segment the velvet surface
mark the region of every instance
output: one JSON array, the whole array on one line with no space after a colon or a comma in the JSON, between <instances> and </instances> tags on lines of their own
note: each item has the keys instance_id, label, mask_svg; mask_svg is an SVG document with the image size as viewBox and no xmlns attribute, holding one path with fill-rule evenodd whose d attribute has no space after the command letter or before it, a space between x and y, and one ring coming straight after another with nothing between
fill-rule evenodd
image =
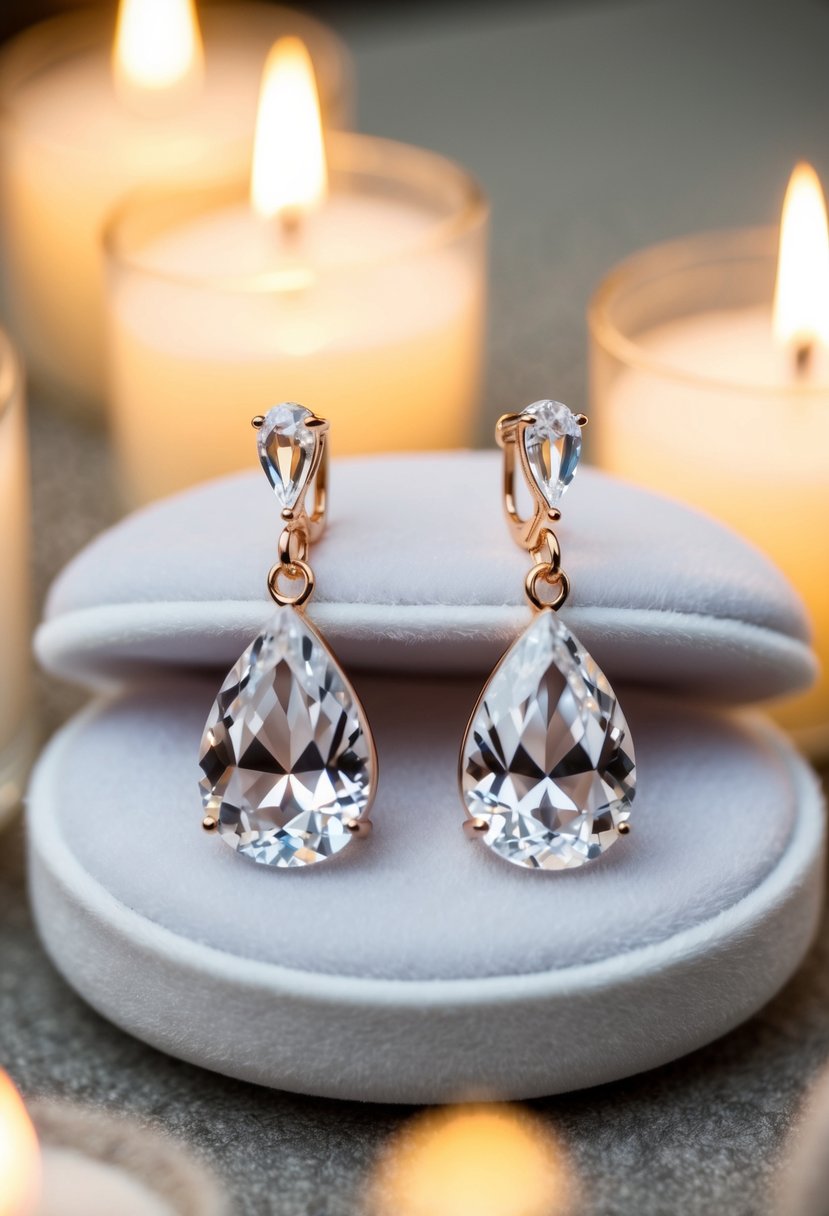
<instances>
[{"instance_id":1,"label":"velvet surface","mask_svg":"<svg viewBox=\"0 0 829 1216\"><path fill-rule=\"evenodd\" d=\"M789 977L813 938L821 903L823 811L814 777L777 733L759 720L737 722L632 694L624 698L639 749L642 796L635 807L634 832L586 870L535 875L512 867L465 837L454 784L457 735L474 689L470 683L363 679L361 685L384 763L372 837L354 842L334 861L302 871L270 871L247 862L201 831L194 754L212 687L204 682L135 690L113 705L99 704L69 724L43 755L29 795L30 871L33 904L43 942L60 971L97 1010L135 1036L177 1057L260 1085L324 1096L378 1102L445 1102L482 1092L502 1098L527 1098L591 1086L657 1066L713 1040L754 1013ZM537 1050L541 1043L567 1043L567 1050Z\"/></svg>"},{"instance_id":2,"label":"velvet surface","mask_svg":"<svg viewBox=\"0 0 829 1216\"><path fill-rule=\"evenodd\" d=\"M806 685L814 672L803 609L784 579L758 551L703 515L592 470L582 469L566 497L560 533L564 563L574 587L563 615L610 677L729 702L757 700ZM387 456L334 462L330 527L311 555L319 586L309 611L347 665L377 669L486 673L529 618L522 592L529 559L512 541L501 511L498 452ZM52 587L36 647L46 668L77 681L136 675L156 666L228 668L271 611L264 580L274 558L279 525L277 503L261 471L222 479L144 509L100 535L71 562Z\"/></svg>"},{"instance_id":3,"label":"velvet surface","mask_svg":"<svg viewBox=\"0 0 829 1216\"><path fill-rule=\"evenodd\" d=\"M765 738L740 721L634 694L621 697L637 750L638 786L630 833L593 866L562 874L527 873L466 838L456 779L457 751L478 688L473 681L408 681L362 677L358 689L376 737L381 771L371 837L353 842L336 860L299 871L277 872L247 861L201 830L198 755L200 737L216 686L208 680L137 690L88 718L59 756L60 820L81 866L121 902L175 933L227 952L302 970L367 978L422 980L521 975L600 960L671 936L714 917L746 896L776 864L792 831L797 805L789 773Z\"/></svg>"}]
</instances>

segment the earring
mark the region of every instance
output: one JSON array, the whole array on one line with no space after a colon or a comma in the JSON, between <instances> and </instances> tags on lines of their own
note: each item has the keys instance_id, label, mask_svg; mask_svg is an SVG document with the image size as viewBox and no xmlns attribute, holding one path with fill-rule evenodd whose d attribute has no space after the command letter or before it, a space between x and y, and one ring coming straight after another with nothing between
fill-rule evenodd
<instances>
[{"instance_id":1,"label":"earring","mask_svg":"<svg viewBox=\"0 0 829 1216\"><path fill-rule=\"evenodd\" d=\"M252 420L258 432L258 457L280 505L283 528L279 542L279 559L269 572L267 586L278 610L228 673L211 710L202 739L200 757L204 830L215 833L238 853L258 863L282 868L307 866L337 855L353 838L370 830L369 812L377 784L377 761L373 738L361 704L326 642L304 615L314 589L314 576L307 560L309 547L324 531L327 503L328 423L300 405L284 402ZM313 484L313 509L309 516L304 500Z\"/></svg>"},{"instance_id":2,"label":"earring","mask_svg":"<svg viewBox=\"0 0 829 1216\"><path fill-rule=\"evenodd\" d=\"M559 402L543 400L499 419L495 437L504 454L503 493L507 519L517 542L531 554L534 563L525 580L525 594L536 616L503 656L481 693L466 730L460 755L459 781L468 816L465 826L470 836L482 839L496 854L523 868L553 870L576 868L602 855L619 837L630 832L629 813L635 790L635 759L628 726L612 688L595 661L556 614L566 601L571 585L561 566L560 546L551 525L560 519L559 502L576 471L581 449L581 427L588 421ZM520 517L516 499L516 465L520 465L535 506L529 519Z\"/></svg>"}]
</instances>

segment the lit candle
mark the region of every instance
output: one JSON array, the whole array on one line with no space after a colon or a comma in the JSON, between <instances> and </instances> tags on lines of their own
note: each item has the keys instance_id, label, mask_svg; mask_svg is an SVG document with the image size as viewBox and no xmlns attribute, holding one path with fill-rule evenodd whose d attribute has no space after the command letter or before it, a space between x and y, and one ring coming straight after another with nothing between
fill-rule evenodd
<instances>
[{"instance_id":1,"label":"lit candle","mask_svg":"<svg viewBox=\"0 0 829 1216\"><path fill-rule=\"evenodd\" d=\"M456 446L469 440L478 393L484 312L486 207L475 184L457 167L431 153L366 137L339 136L324 147L312 70L301 42L289 38L278 42L265 68L251 176L212 191L137 198L118 213L107 231L112 421L126 497L132 502L146 501L207 477L248 466L247 421L282 398L305 402L332 421L335 449L339 452Z\"/></svg>"},{"instance_id":2,"label":"lit candle","mask_svg":"<svg viewBox=\"0 0 829 1216\"><path fill-rule=\"evenodd\" d=\"M365 1209L368 1216L475 1216L563 1216L581 1209L579 1190L568 1156L549 1126L527 1109L515 1105L477 1104L428 1110L404 1125L385 1147L367 1186Z\"/></svg>"},{"instance_id":3,"label":"lit candle","mask_svg":"<svg viewBox=\"0 0 829 1216\"><path fill-rule=\"evenodd\" d=\"M33 1216L40 1192L40 1175L39 1154L35 1132L21 1099L7 1075L0 1069L0 1216Z\"/></svg>"},{"instance_id":4,"label":"lit candle","mask_svg":"<svg viewBox=\"0 0 829 1216\"><path fill-rule=\"evenodd\" d=\"M340 124L348 117L349 77L346 53L334 35L308 17L256 3L206 10L201 32L193 0L121 0L114 45L111 26L78 14L56 18L22 34L0 59L0 101L5 109L0 182L6 309L11 327L35 379L78 407L99 404L104 394L103 289L99 242L102 220L123 194L146 182L208 180L242 167L249 155L259 76L269 45L287 28L303 34L320 73L327 118Z\"/></svg>"},{"instance_id":5,"label":"lit candle","mask_svg":"<svg viewBox=\"0 0 829 1216\"><path fill-rule=\"evenodd\" d=\"M0 581L0 825L19 804L32 748L30 673L29 501L29 486L25 412L22 383L15 354L5 335L0 331L0 553L3 565Z\"/></svg>"},{"instance_id":6,"label":"lit candle","mask_svg":"<svg viewBox=\"0 0 829 1216\"><path fill-rule=\"evenodd\" d=\"M642 252L617 268L600 287L591 305L591 415L597 460L604 468L688 501L726 521L765 550L786 573L807 603L825 676L816 688L779 708L779 717L813 753L829 751L829 533L829 347L829 244L822 193L813 169L803 164L796 169L787 194L779 241L770 229L703 235Z\"/></svg>"},{"instance_id":7,"label":"lit candle","mask_svg":"<svg viewBox=\"0 0 829 1216\"><path fill-rule=\"evenodd\" d=\"M122 1118L110 1117L67 1105L39 1104L34 1108L37 1131L21 1099L8 1077L0 1070L0 1216L178 1216L198 1212L200 1216L227 1216L226 1201L210 1175L200 1168L179 1145L148 1132Z\"/></svg>"}]
</instances>

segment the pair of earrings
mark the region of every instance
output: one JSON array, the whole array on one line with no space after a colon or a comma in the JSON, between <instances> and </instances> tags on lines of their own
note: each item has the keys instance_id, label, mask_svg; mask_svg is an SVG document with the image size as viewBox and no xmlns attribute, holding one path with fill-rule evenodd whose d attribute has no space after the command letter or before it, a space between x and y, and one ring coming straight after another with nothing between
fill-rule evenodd
<instances>
[{"instance_id":1,"label":"pair of earrings","mask_svg":"<svg viewBox=\"0 0 829 1216\"><path fill-rule=\"evenodd\" d=\"M461 747L459 777L468 833L517 866L550 870L575 868L598 857L627 831L635 786L634 755L629 730L611 686L593 659L556 614L570 592L555 531L561 497L576 472L585 418L558 402L542 401L498 420L495 437L504 454L504 505L515 539L534 559L524 587L535 617L494 669L472 713ZM203 829L217 833L233 850L259 863L283 868L304 866L329 859L372 827L368 816L376 792L378 768L373 738L360 700L327 645L303 611L315 588L308 552L325 527L329 423L298 404L285 403L254 419L260 461L283 510L278 560L266 580L278 610L227 675L208 718L201 744ZM522 519L517 504L517 471L519 466L534 501L532 516ZM313 508L305 501L313 488Z\"/></svg>"}]
</instances>

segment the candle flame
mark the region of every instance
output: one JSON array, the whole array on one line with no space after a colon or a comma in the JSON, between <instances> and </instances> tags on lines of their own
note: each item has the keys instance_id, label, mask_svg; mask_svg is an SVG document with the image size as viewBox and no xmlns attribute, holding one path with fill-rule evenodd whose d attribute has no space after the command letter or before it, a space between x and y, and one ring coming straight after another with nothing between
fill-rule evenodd
<instances>
[{"instance_id":1,"label":"candle flame","mask_svg":"<svg viewBox=\"0 0 829 1216\"><path fill-rule=\"evenodd\" d=\"M773 327L775 339L801 352L808 352L817 341L829 343L829 233L825 201L819 178L810 164L800 163L794 168L786 193L782 213L778 267L774 303Z\"/></svg>"},{"instance_id":2,"label":"candle flame","mask_svg":"<svg viewBox=\"0 0 829 1216\"><path fill-rule=\"evenodd\" d=\"M576 1193L564 1153L547 1127L527 1111L502 1105L479 1104L427 1112L413 1120L391 1141L369 1186L368 1211L373 1216L394 1212L396 1216L526 1216L561 1216L571 1210Z\"/></svg>"},{"instance_id":3,"label":"candle flame","mask_svg":"<svg viewBox=\"0 0 829 1216\"><path fill-rule=\"evenodd\" d=\"M254 211L264 220L278 216L289 222L320 204L327 194L327 172L319 101L312 62L304 44L297 37L283 37L275 43L265 64L257 119L251 182L251 201Z\"/></svg>"},{"instance_id":4,"label":"candle flame","mask_svg":"<svg viewBox=\"0 0 829 1216\"><path fill-rule=\"evenodd\" d=\"M39 1186L39 1152L35 1132L19 1094L6 1074L0 1070L0 1216L26 1216L34 1210Z\"/></svg>"},{"instance_id":5,"label":"candle flame","mask_svg":"<svg viewBox=\"0 0 829 1216\"><path fill-rule=\"evenodd\" d=\"M113 55L116 81L131 90L161 92L179 88L201 77L203 66L203 50L200 29L194 0L120 0Z\"/></svg>"}]
</instances>

